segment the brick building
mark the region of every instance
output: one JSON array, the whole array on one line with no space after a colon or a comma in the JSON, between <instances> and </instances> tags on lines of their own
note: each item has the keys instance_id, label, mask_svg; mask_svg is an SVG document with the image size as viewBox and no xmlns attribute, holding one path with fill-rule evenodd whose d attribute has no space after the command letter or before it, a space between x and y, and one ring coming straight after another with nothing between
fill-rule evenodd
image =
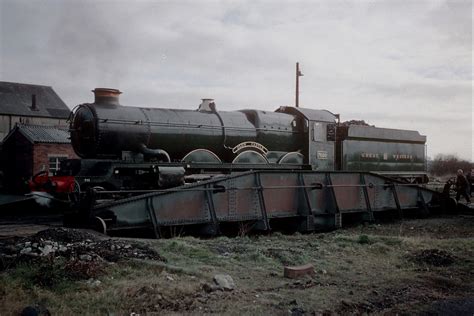
<instances>
[{"instance_id":1,"label":"brick building","mask_svg":"<svg viewBox=\"0 0 474 316\"><path fill-rule=\"evenodd\" d=\"M61 126L66 127L70 110L62 100L51 87L47 86L8 82L4 82L0 81L0 141L15 127L16 123L20 123L47 126Z\"/></svg>"},{"instance_id":2,"label":"brick building","mask_svg":"<svg viewBox=\"0 0 474 316\"><path fill-rule=\"evenodd\" d=\"M7 188L16 191L21 190L25 181L41 171L45 171L52 175L59 167L60 160L77 157L70 143L69 132L66 128L60 128L49 126L45 126L21 124L16 124L15 126L5 138L3 144L3 158L5 183Z\"/></svg>"}]
</instances>

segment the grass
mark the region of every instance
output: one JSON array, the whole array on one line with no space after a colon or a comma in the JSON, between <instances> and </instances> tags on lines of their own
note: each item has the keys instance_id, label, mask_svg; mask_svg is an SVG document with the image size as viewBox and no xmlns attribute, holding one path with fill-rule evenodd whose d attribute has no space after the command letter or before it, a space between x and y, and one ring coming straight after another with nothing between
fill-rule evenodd
<instances>
[{"instance_id":1,"label":"grass","mask_svg":"<svg viewBox=\"0 0 474 316\"><path fill-rule=\"evenodd\" d=\"M5 293L0 300L0 304L3 308L1 314L17 314L25 307L31 305L39 305L46 306L52 311L57 314L61 314L67 312L71 312L75 313L94 309L100 305L107 304L107 297L103 296L97 297L95 294L89 293L89 289L83 284L77 281L72 281L63 276L60 270L41 276L41 278L49 277L54 274L53 278L54 282L49 284L37 283L38 273L42 272L32 266L26 266L16 268L14 273L7 275L2 275L0 282L0 292Z\"/></svg>"},{"instance_id":2,"label":"grass","mask_svg":"<svg viewBox=\"0 0 474 316\"><path fill-rule=\"evenodd\" d=\"M61 261L44 266L32 264L23 264L0 274L0 314L15 314L28 305L40 304L46 306L52 314L86 314L175 313L264 314L287 314L290 309L297 306L308 312L329 312L350 313L359 310L344 310L343 300L353 303L352 308L361 302L374 302L375 306L383 306L391 301L389 312L402 312L422 307L421 303L456 295L442 287L446 282L436 285L436 280L448 280L462 289L462 295L474 294L473 283L474 259L474 233L470 236L468 231L458 234L453 230L440 235L439 230L447 224L459 229L472 229L472 223L465 223L461 220L420 220L406 223L407 228L413 225L424 229L408 229L409 234L400 234L399 222L381 226L373 225L352 228L324 234L290 235L276 234L247 237L203 239L189 237L145 241L167 259L167 263L130 260L108 265L92 278L102 281L99 286L93 287L87 284L87 275L80 277L71 273ZM452 266L439 268L419 265L407 259L409 255L417 251L431 248L441 249L454 255L457 259ZM206 293L201 287L203 283L211 283L213 274L226 273L232 275L237 287L235 291ZM285 279L282 274L284 265L297 265L312 263L316 271L315 277L298 280Z\"/></svg>"}]
</instances>

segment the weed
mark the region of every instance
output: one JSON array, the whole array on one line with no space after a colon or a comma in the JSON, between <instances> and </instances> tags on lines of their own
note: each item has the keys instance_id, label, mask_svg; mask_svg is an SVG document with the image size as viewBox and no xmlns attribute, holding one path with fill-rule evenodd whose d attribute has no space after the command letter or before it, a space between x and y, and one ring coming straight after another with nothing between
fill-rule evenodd
<instances>
[{"instance_id":1,"label":"weed","mask_svg":"<svg viewBox=\"0 0 474 316\"><path fill-rule=\"evenodd\" d=\"M238 236L241 237L247 236L250 231L251 231L254 226L254 223L250 222L239 222L238 227Z\"/></svg>"},{"instance_id":2,"label":"weed","mask_svg":"<svg viewBox=\"0 0 474 316\"><path fill-rule=\"evenodd\" d=\"M353 241L353 239L349 237L345 236L337 236L333 239L337 242L341 244L344 243L352 243Z\"/></svg>"},{"instance_id":3,"label":"weed","mask_svg":"<svg viewBox=\"0 0 474 316\"><path fill-rule=\"evenodd\" d=\"M64 288L70 286L69 281L70 280L67 273L62 265L55 261L47 261L36 264L21 264L14 269L9 276L13 282L17 282L23 286L23 287L31 289L36 286L53 290L64 290Z\"/></svg>"},{"instance_id":4,"label":"weed","mask_svg":"<svg viewBox=\"0 0 474 316\"><path fill-rule=\"evenodd\" d=\"M269 257L273 258L281 264L284 265L299 265L308 263L310 259L305 253L296 249L286 249L270 248L265 252Z\"/></svg>"},{"instance_id":5,"label":"weed","mask_svg":"<svg viewBox=\"0 0 474 316\"><path fill-rule=\"evenodd\" d=\"M369 236L365 235L360 235L358 238L357 242L360 244L369 244L371 243L371 239L370 241Z\"/></svg>"},{"instance_id":6,"label":"weed","mask_svg":"<svg viewBox=\"0 0 474 316\"><path fill-rule=\"evenodd\" d=\"M45 288L56 291L61 291L72 286L74 281L85 280L91 278L96 278L105 273L104 267L99 262L87 262L75 260L68 261L56 259L57 260L46 260L35 263L26 263L18 265L10 274L10 277L26 287L31 288L36 285L41 288Z\"/></svg>"},{"instance_id":7,"label":"weed","mask_svg":"<svg viewBox=\"0 0 474 316\"><path fill-rule=\"evenodd\" d=\"M200 241L193 238L176 238L167 244L166 241L161 250L164 254L168 253L173 256L178 256L182 258L187 257L194 260L202 262L206 262L216 257L205 245L202 245Z\"/></svg>"},{"instance_id":8,"label":"weed","mask_svg":"<svg viewBox=\"0 0 474 316\"><path fill-rule=\"evenodd\" d=\"M370 248L373 253L386 254L389 252L390 252L391 248L385 244L380 242L376 242L372 244Z\"/></svg>"},{"instance_id":9,"label":"weed","mask_svg":"<svg viewBox=\"0 0 474 316\"><path fill-rule=\"evenodd\" d=\"M167 244L163 250L165 250L173 252L181 252L185 250L187 245L184 243L178 238L175 239L174 239L169 243Z\"/></svg>"}]
</instances>

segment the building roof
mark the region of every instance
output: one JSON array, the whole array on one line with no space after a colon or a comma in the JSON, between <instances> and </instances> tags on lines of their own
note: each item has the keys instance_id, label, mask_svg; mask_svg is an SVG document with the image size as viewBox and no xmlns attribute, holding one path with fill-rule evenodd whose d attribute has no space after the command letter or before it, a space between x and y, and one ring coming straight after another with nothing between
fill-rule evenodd
<instances>
[{"instance_id":1,"label":"building roof","mask_svg":"<svg viewBox=\"0 0 474 316\"><path fill-rule=\"evenodd\" d=\"M19 83L5 82L0 81L0 115L7 115L30 116L40 117L61 118L66 118L69 116L70 110L67 106L50 86L36 85ZM33 101L34 97L36 101L36 108L32 108Z\"/></svg>"},{"instance_id":2,"label":"building roof","mask_svg":"<svg viewBox=\"0 0 474 316\"><path fill-rule=\"evenodd\" d=\"M3 142L5 143L9 137L15 133L15 132L19 132L23 135L30 141L33 143L45 143L66 144L70 144L70 134L68 130L69 129L56 127L35 125L21 124L16 123L16 125L5 138Z\"/></svg>"}]
</instances>

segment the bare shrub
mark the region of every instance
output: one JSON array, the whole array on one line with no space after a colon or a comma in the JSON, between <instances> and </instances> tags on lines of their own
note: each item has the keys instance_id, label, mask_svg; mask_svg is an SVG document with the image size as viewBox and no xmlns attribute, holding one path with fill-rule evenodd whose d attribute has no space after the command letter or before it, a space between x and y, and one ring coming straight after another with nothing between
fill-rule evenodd
<instances>
[{"instance_id":1,"label":"bare shrub","mask_svg":"<svg viewBox=\"0 0 474 316\"><path fill-rule=\"evenodd\" d=\"M461 169L465 172L469 172L474 166L471 162L461 159L457 156L452 154L438 154L431 162L429 169L430 173L437 176L441 176L450 174L455 175L457 170Z\"/></svg>"}]
</instances>

